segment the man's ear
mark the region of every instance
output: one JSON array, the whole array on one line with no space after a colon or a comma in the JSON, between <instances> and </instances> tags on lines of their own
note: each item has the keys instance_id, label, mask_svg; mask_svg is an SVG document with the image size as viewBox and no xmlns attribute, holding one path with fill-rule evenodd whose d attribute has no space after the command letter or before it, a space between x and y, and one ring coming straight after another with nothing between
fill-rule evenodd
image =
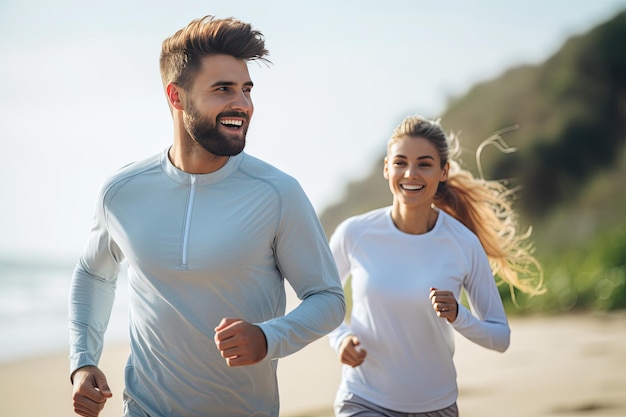
<instances>
[{"instance_id":1,"label":"man's ear","mask_svg":"<svg viewBox=\"0 0 626 417\"><path fill-rule=\"evenodd\" d=\"M178 110L184 110L184 106L182 104L181 90L180 87L173 83L169 83L166 87L166 93L170 106Z\"/></svg>"}]
</instances>

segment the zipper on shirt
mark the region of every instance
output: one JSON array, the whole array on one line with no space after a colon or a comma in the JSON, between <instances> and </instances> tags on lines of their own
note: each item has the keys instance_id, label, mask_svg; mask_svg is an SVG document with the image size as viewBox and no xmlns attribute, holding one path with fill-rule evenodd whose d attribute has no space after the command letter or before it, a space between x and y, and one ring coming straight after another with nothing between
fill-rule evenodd
<instances>
[{"instance_id":1,"label":"zipper on shirt","mask_svg":"<svg viewBox=\"0 0 626 417\"><path fill-rule=\"evenodd\" d=\"M181 268L188 268L188 254L189 236L191 224L192 211L195 197L196 189L196 175L190 175L190 185L188 203L186 211L184 229L182 244L182 251Z\"/></svg>"}]
</instances>

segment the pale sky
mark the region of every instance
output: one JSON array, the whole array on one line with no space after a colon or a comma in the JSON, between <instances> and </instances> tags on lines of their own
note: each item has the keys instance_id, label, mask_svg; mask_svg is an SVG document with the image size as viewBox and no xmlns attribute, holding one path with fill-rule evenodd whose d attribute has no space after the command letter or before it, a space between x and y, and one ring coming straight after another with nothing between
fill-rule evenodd
<instances>
[{"instance_id":1,"label":"pale sky","mask_svg":"<svg viewBox=\"0 0 626 417\"><path fill-rule=\"evenodd\" d=\"M0 258L15 256L31 259L75 261L81 252L91 225L96 193L104 177L129 162L160 152L172 142L171 120L161 86L157 62L162 40L193 20L208 14L243 19L264 33L273 66L251 64L255 112L248 135L246 151L273 164L298 179L318 212L339 199L348 183L367 175L380 154L393 127L406 115L417 113L434 118L444 111L447 98L464 94L475 83L496 77L512 66L540 63L557 51L571 35L581 34L626 8L626 0L464 0L396 0L374 1L361 0L271 1L245 0L211 1L113 0L98 2L71 0L0 0L0 77L3 83L0 98L0 136L4 157L0 169Z\"/></svg>"}]
</instances>

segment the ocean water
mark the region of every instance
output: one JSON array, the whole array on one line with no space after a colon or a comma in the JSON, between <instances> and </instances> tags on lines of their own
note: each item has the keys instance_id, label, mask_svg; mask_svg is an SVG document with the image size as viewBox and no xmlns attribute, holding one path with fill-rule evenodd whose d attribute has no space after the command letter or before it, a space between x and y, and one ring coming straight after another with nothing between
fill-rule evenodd
<instances>
[{"instance_id":1,"label":"ocean water","mask_svg":"<svg viewBox=\"0 0 626 417\"><path fill-rule=\"evenodd\" d=\"M61 353L69 354L69 333L67 320L69 291L72 272L74 268L73 264L61 265L38 263L10 262L2 261L0 265L0 362L4 362L36 356ZM105 343L109 343L127 340L127 325L128 297L126 272L120 274L116 292L116 298L108 330L105 336Z\"/></svg>"}]
</instances>

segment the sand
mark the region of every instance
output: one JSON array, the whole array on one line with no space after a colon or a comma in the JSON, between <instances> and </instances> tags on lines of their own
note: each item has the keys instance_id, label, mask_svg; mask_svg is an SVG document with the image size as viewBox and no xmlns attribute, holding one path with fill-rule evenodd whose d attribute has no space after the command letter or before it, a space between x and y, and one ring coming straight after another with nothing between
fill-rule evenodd
<instances>
[{"instance_id":1,"label":"sand","mask_svg":"<svg viewBox=\"0 0 626 417\"><path fill-rule=\"evenodd\" d=\"M551 317L511 318L512 344L508 351L503 354L483 349L457 337L456 360L460 393L458 403L461 417L507 417L626 416L626 312L607 314L585 314ZM0 363L0 417L69 417L73 415L71 407L71 387L68 380L66 352L60 354L11 363ZM332 402L339 379L340 366L325 337L279 363L279 380L282 402L282 417L332 417ZM105 346L101 366L108 375L114 395L102 413L101 417L119 417L121 413L122 372L128 349L126 345Z\"/></svg>"}]
</instances>

